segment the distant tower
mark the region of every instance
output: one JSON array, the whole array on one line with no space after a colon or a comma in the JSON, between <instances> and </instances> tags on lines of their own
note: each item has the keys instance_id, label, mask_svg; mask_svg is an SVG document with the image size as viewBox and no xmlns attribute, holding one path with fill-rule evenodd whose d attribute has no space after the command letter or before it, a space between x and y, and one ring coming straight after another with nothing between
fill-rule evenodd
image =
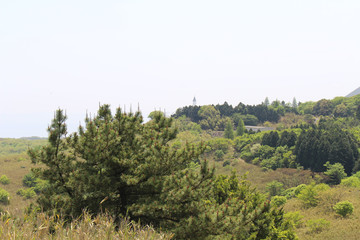
<instances>
[{"instance_id":1,"label":"distant tower","mask_svg":"<svg viewBox=\"0 0 360 240\"><path fill-rule=\"evenodd\" d=\"M193 102L193 106L196 106L197 105L195 96L194 95Z\"/></svg>"}]
</instances>

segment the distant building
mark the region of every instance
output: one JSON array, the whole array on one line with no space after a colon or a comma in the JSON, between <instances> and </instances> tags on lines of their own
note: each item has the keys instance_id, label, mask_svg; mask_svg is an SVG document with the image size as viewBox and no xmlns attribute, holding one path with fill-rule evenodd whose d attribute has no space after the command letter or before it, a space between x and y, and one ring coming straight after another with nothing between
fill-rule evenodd
<instances>
[{"instance_id":1,"label":"distant building","mask_svg":"<svg viewBox=\"0 0 360 240\"><path fill-rule=\"evenodd\" d=\"M193 106L196 106L197 104L195 96L194 95L193 102Z\"/></svg>"},{"instance_id":2,"label":"distant building","mask_svg":"<svg viewBox=\"0 0 360 240\"><path fill-rule=\"evenodd\" d=\"M264 131L268 131L275 130L275 128L271 127L255 126L245 126L245 129L249 131L250 130L254 131L255 132L262 131L260 132Z\"/></svg>"}]
</instances>

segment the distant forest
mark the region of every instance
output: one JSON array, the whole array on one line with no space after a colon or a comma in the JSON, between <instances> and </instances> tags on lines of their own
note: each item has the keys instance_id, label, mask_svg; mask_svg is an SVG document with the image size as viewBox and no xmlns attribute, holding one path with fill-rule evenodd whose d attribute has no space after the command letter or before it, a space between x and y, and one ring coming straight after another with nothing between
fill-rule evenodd
<instances>
[{"instance_id":1,"label":"distant forest","mask_svg":"<svg viewBox=\"0 0 360 240\"><path fill-rule=\"evenodd\" d=\"M292 103L286 103L283 101L276 100L270 103L267 97L263 103L256 105L246 105L240 102L237 106L234 107L226 102L222 104L198 106L187 106L177 109L175 114L171 116L177 118L184 116L188 118L193 122L199 124L203 130L209 129L212 130L224 130L227 120L231 119L236 127L240 119L244 120L245 125L254 125L263 124L267 122L278 123L279 121L285 114L306 115L308 123L311 123L316 116L355 117L360 118L360 95L348 98L344 97L337 97L332 100L323 99L316 102L312 102L298 103L295 98L294 98Z\"/></svg>"}]
</instances>

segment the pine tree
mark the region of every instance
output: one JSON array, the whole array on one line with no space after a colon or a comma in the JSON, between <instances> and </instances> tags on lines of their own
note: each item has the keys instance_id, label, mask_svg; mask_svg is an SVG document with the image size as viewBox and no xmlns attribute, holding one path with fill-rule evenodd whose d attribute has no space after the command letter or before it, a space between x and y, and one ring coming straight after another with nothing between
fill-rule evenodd
<instances>
[{"instance_id":1,"label":"pine tree","mask_svg":"<svg viewBox=\"0 0 360 240\"><path fill-rule=\"evenodd\" d=\"M244 122L242 119L240 119L236 130L236 134L237 136L241 136L243 135L245 131L245 127Z\"/></svg>"},{"instance_id":2,"label":"pine tree","mask_svg":"<svg viewBox=\"0 0 360 240\"><path fill-rule=\"evenodd\" d=\"M296 159L297 162L306 169L310 169L313 171L326 171L324 164L329 161L331 164L338 163L342 164L347 174L350 175L355 165L355 163L359 158L359 151L357 150L359 146L354 136L350 133L341 129L341 127L335 124L325 122L324 124L320 122L320 126L302 132L297 141L295 149Z\"/></svg>"},{"instance_id":3,"label":"pine tree","mask_svg":"<svg viewBox=\"0 0 360 240\"><path fill-rule=\"evenodd\" d=\"M230 139L234 139L234 134L233 125L231 120L228 120L226 124L225 130L224 133L224 137Z\"/></svg>"},{"instance_id":4,"label":"pine tree","mask_svg":"<svg viewBox=\"0 0 360 240\"><path fill-rule=\"evenodd\" d=\"M249 239L279 238L294 239L293 231L283 218L283 211L270 206L264 196L252 190L246 181L239 182L235 175L229 178L225 177L220 181L216 181L214 168L209 168L207 162L199 157L206 147L202 145L196 146L188 144L182 149L172 148L169 142L176 137L177 130L172 127L172 120L160 114L154 114L153 119L146 124L142 123L141 113L123 113L119 107L114 115L111 114L110 105L102 105L94 118L86 118L84 127L80 126L78 132L67 136L66 123L66 116L62 110L58 110L49 128L49 144L39 150L30 150L29 155L34 163L43 163L33 171L37 176L49 182L49 186L38 199L38 203L42 209L50 214L57 214L69 218L79 217L85 209L92 214L97 214L105 211L119 219L126 216L133 220L139 220L144 224L151 224L155 227L173 232L176 239L212 239L216 237L222 238ZM227 189L220 201L219 194L215 187L215 182L219 188ZM192 167L195 161L201 162L196 167Z\"/></svg>"}]
</instances>

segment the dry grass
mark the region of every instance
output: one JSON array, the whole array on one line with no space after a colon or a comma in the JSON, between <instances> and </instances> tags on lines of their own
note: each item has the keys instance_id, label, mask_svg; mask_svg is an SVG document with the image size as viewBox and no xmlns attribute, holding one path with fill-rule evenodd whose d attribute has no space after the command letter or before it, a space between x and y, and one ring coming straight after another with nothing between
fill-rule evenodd
<instances>
[{"instance_id":1,"label":"dry grass","mask_svg":"<svg viewBox=\"0 0 360 240\"><path fill-rule=\"evenodd\" d=\"M26 216L22 219L16 218L9 218L5 215L2 216L0 220L0 239L7 239L11 240L24 239L47 239L58 240L69 239L76 240L99 239L143 240L158 239L171 239L173 235L164 233L158 233L154 231L154 229L148 226L142 227L138 224L123 219L116 227L113 223L115 221L109 216L105 214L96 216L95 218L91 218L89 214L84 213L82 217L67 224L57 217L50 217L43 213L39 213L36 217Z\"/></svg>"},{"instance_id":2,"label":"dry grass","mask_svg":"<svg viewBox=\"0 0 360 240\"><path fill-rule=\"evenodd\" d=\"M317 207L309 208L304 208L300 200L298 199L292 199L288 201L284 207L285 211L300 211L300 214L304 216L303 220L305 223L309 220L322 218L330 222L330 227L318 233L310 233L309 228L305 225L302 227L297 229L297 234L299 239L310 240L323 239L332 240L345 239L349 240L354 239L359 239L360 233L360 190L358 189L341 186L337 186L326 191L319 193L319 203ZM336 214L332 208L337 202L346 200L349 201L354 205L354 213L348 217L344 218Z\"/></svg>"}]
</instances>

